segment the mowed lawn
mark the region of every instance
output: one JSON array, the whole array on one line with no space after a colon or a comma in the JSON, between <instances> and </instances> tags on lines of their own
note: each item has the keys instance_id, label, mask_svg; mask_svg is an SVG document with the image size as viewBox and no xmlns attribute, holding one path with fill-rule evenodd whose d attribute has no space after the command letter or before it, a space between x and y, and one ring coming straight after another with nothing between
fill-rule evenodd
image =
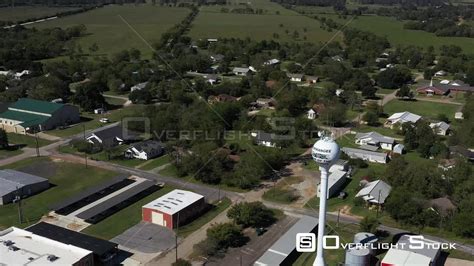
<instances>
[{"instance_id":1,"label":"mowed lawn","mask_svg":"<svg viewBox=\"0 0 474 266\"><path fill-rule=\"evenodd\" d=\"M250 5L255 9L260 8L264 10L262 15L227 13L223 13L219 10L223 7L205 6L201 8L199 14L193 23L189 35L192 39L209 38L245 38L249 37L253 40L272 40L285 42L298 41L314 42L315 43L329 41L335 34L335 32L328 32L320 28L320 23L315 20L286 9L278 5L267 0L257 0ZM298 39L293 38L293 34L296 29L299 35ZM233 5L225 7L230 9L240 7ZM341 36L337 36L334 40L341 40ZM278 34L279 38L273 37L274 33ZM303 29L306 28L306 33ZM306 40L303 39L306 35Z\"/></svg>"},{"instance_id":2,"label":"mowed lawn","mask_svg":"<svg viewBox=\"0 0 474 266\"><path fill-rule=\"evenodd\" d=\"M117 173L110 171L92 167L85 168L85 165L53 161L44 157L27 159L1 168L4 169L14 169L47 178L52 186L48 189L40 193L27 198L22 201L24 219L22 224L19 224L17 204L9 204L0 206L0 229L12 226L26 227L37 221L50 210L52 206L81 192L88 188L93 187L107 181L117 175Z\"/></svg>"},{"instance_id":3,"label":"mowed lawn","mask_svg":"<svg viewBox=\"0 0 474 266\"><path fill-rule=\"evenodd\" d=\"M161 34L180 22L189 14L190 10L186 8L168 7L155 6L147 4L139 5L110 5L87 12L33 25L31 27L43 28L54 27L58 27L65 28L77 25L84 24L87 28L88 35L80 38L77 42L82 48L85 53L90 53L89 48L93 43L97 43L100 49L92 54L105 54L109 55L125 49L136 48L140 50L144 56L149 58L153 52L150 49L133 31L126 23L130 24L148 43L152 44L160 40Z\"/></svg>"},{"instance_id":4,"label":"mowed lawn","mask_svg":"<svg viewBox=\"0 0 474 266\"><path fill-rule=\"evenodd\" d=\"M34 18L40 18L48 16L52 16L58 13L73 10L78 8L68 7L28 7L24 6L22 7L16 7L12 8L10 7L6 7L0 8L0 21L13 21L11 22L21 21Z\"/></svg>"},{"instance_id":5,"label":"mowed lawn","mask_svg":"<svg viewBox=\"0 0 474 266\"><path fill-rule=\"evenodd\" d=\"M458 105L433 102L423 101L409 101L393 100L384 106L384 112L390 115L396 112L400 112L407 111L416 114L426 118L436 119L440 114L444 114L450 119L454 119L454 114L460 106Z\"/></svg>"}]
</instances>

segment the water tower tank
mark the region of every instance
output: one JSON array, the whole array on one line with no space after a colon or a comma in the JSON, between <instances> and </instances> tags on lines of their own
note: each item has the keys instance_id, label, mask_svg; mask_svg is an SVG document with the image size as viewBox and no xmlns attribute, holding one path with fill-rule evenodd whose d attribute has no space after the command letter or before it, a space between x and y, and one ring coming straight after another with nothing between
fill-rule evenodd
<instances>
[{"instance_id":1,"label":"water tower tank","mask_svg":"<svg viewBox=\"0 0 474 266\"><path fill-rule=\"evenodd\" d=\"M338 159L340 150L338 144L332 139L328 137L323 137L314 144L312 150L312 154L313 160L317 163L321 165L330 165L335 161Z\"/></svg>"},{"instance_id":2,"label":"water tower tank","mask_svg":"<svg viewBox=\"0 0 474 266\"><path fill-rule=\"evenodd\" d=\"M348 249L346 250L345 259L345 265L350 266L369 266L370 264L370 259L371 255L370 254L370 250L363 248L359 248L357 249Z\"/></svg>"},{"instance_id":3,"label":"water tower tank","mask_svg":"<svg viewBox=\"0 0 474 266\"><path fill-rule=\"evenodd\" d=\"M378 239L374 234L366 232L360 232L354 235L354 243L360 243L367 244L365 243L371 244L375 246L378 240ZM373 255L374 255L376 250L371 248L369 248L370 253Z\"/></svg>"}]
</instances>

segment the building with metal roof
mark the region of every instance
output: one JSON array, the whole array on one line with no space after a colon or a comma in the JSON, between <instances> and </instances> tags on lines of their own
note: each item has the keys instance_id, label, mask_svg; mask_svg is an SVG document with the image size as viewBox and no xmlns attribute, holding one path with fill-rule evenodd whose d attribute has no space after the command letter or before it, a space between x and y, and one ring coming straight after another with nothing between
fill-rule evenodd
<instances>
[{"instance_id":1,"label":"building with metal roof","mask_svg":"<svg viewBox=\"0 0 474 266\"><path fill-rule=\"evenodd\" d=\"M372 162L383 163L387 163L388 157L389 156L385 153L378 152L365 150L361 149L357 149L353 148L344 147L340 150L352 158L357 158L368 161Z\"/></svg>"},{"instance_id":2,"label":"building with metal roof","mask_svg":"<svg viewBox=\"0 0 474 266\"><path fill-rule=\"evenodd\" d=\"M410 236L406 235L402 235L397 243L396 248L392 248L387 252L382 261L380 265L383 266L389 266L393 265L402 266L416 265L421 266L427 266L438 265L438 261L441 253L440 243L426 238L421 239L417 238L417 241L422 243L422 247L420 248L414 248L415 245L410 242ZM415 244L418 247L418 243Z\"/></svg>"},{"instance_id":3,"label":"building with metal roof","mask_svg":"<svg viewBox=\"0 0 474 266\"><path fill-rule=\"evenodd\" d=\"M387 120L385 124L385 126L389 127L393 127L396 124L401 124L409 122L414 123L415 123L423 117L420 116L406 111L404 112L400 112L392 114L391 116L387 118Z\"/></svg>"},{"instance_id":4,"label":"building with metal roof","mask_svg":"<svg viewBox=\"0 0 474 266\"><path fill-rule=\"evenodd\" d=\"M48 179L22 172L14 170L8 169L0 170L0 206L14 201L17 196L23 198L32 195L49 188L49 183Z\"/></svg>"},{"instance_id":5,"label":"building with metal roof","mask_svg":"<svg viewBox=\"0 0 474 266\"><path fill-rule=\"evenodd\" d=\"M357 133L355 137L355 143L360 145L364 145L373 146L378 148L379 147L386 150L392 150L393 146L395 143L395 139L390 137L387 137L377 132L368 132L366 133Z\"/></svg>"},{"instance_id":6,"label":"building with metal roof","mask_svg":"<svg viewBox=\"0 0 474 266\"><path fill-rule=\"evenodd\" d=\"M366 202L376 204L383 204L389 195L391 191L392 187L383 181L381 180L377 180L369 183L357 193L355 197L362 197Z\"/></svg>"},{"instance_id":7,"label":"building with metal roof","mask_svg":"<svg viewBox=\"0 0 474 266\"><path fill-rule=\"evenodd\" d=\"M8 107L8 110L0 114L0 124L3 129L9 132L24 134L28 132L32 132L53 129L53 128L79 122L80 118L79 110L77 107L65 104L56 103L25 98L20 98L19 100Z\"/></svg>"},{"instance_id":8,"label":"building with metal roof","mask_svg":"<svg viewBox=\"0 0 474 266\"><path fill-rule=\"evenodd\" d=\"M118 244L91 236L78 232L44 222L40 222L25 229L36 235L43 237L69 245L87 250L93 253L95 264L102 264L111 260L115 256L118 251Z\"/></svg>"},{"instance_id":9,"label":"building with metal roof","mask_svg":"<svg viewBox=\"0 0 474 266\"><path fill-rule=\"evenodd\" d=\"M286 265L291 265L297 258L299 254L296 250L296 235L299 233L310 233L315 232L318 224L318 219L310 216L302 216L302 218L296 223L281 237L254 263L254 266L263 266Z\"/></svg>"},{"instance_id":10,"label":"building with metal roof","mask_svg":"<svg viewBox=\"0 0 474 266\"><path fill-rule=\"evenodd\" d=\"M201 212L206 206L204 196L190 191L176 189L143 206L142 211L143 221L149 222L173 229L182 224L188 222Z\"/></svg>"},{"instance_id":11,"label":"building with metal roof","mask_svg":"<svg viewBox=\"0 0 474 266\"><path fill-rule=\"evenodd\" d=\"M67 244L21 229L14 227L10 228L0 232L0 265L71 265L75 266L84 265L94 265L92 252L88 250L69 244Z\"/></svg>"}]
</instances>

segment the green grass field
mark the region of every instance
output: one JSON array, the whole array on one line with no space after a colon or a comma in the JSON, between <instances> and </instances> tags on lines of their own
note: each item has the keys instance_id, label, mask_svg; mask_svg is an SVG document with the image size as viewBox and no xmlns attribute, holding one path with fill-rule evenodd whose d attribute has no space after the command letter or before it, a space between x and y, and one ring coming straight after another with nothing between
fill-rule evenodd
<instances>
[{"instance_id":1,"label":"green grass field","mask_svg":"<svg viewBox=\"0 0 474 266\"><path fill-rule=\"evenodd\" d=\"M304 41L304 36L306 36L306 41L315 43L328 41L335 33L330 33L321 29L319 22L282 7L267 0L257 0L252 2L250 6L255 9L260 8L264 10L263 15L226 13L220 13L221 6L202 6L199 14L193 23L189 34L193 39L206 38L245 38L249 37L255 40L272 40L285 42L298 41ZM295 30L299 32L299 38L293 38L292 35ZM273 38L274 32L278 34L279 38ZM237 6L225 6L230 9ZM281 23L284 27L279 27ZM306 32L303 31L306 27ZM335 39L340 41L340 38Z\"/></svg>"},{"instance_id":2,"label":"green grass field","mask_svg":"<svg viewBox=\"0 0 474 266\"><path fill-rule=\"evenodd\" d=\"M170 156L167 154L162 156L161 157L150 160L138 167L139 169L148 171L164 165L170 163Z\"/></svg>"},{"instance_id":3,"label":"green grass field","mask_svg":"<svg viewBox=\"0 0 474 266\"><path fill-rule=\"evenodd\" d=\"M100 115L88 113L82 113L81 116L84 121L82 123L74 125L65 129L56 129L45 132L48 134L60 137L66 137L81 133L82 133L85 126L85 130L90 130L98 128L107 125L107 124L99 122L100 118L108 118L110 121L110 123L117 122L126 117L136 116L139 111L143 109L143 105L134 105L124 108L120 108L109 112L105 114Z\"/></svg>"},{"instance_id":4,"label":"green grass field","mask_svg":"<svg viewBox=\"0 0 474 266\"><path fill-rule=\"evenodd\" d=\"M7 133L8 135L8 139L10 144L20 145L24 145L31 148L35 148L36 146L36 141L35 137L27 135L23 135L12 133ZM38 138L38 146L40 147L45 146L52 143L52 142L47 140Z\"/></svg>"},{"instance_id":5,"label":"green grass field","mask_svg":"<svg viewBox=\"0 0 474 266\"><path fill-rule=\"evenodd\" d=\"M117 175L117 173L93 167L86 168L82 165L63 162L55 162L43 157L20 161L13 164L2 167L4 169L6 168L26 171L49 179L49 181L53 186L46 190L36 195L29 197L22 201L23 206L24 220L22 224L19 223L18 217L17 204L9 204L0 206L0 229L12 226L26 227L39 220L42 216L48 212L51 206L60 202L65 199L70 198L88 188L95 186L108 180Z\"/></svg>"},{"instance_id":6,"label":"green grass field","mask_svg":"<svg viewBox=\"0 0 474 266\"><path fill-rule=\"evenodd\" d=\"M426 118L436 119L439 114L445 114L448 118L452 119L454 118L454 114L459 107L458 105L423 101L411 101L393 100L384 106L384 112L390 115L396 112L401 112L406 111L414 113Z\"/></svg>"},{"instance_id":7,"label":"green grass field","mask_svg":"<svg viewBox=\"0 0 474 266\"><path fill-rule=\"evenodd\" d=\"M122 233L131 227L137 224L141 221L142 217L142 206L150 202L175 189L174 187L169 186L165 186L159 190L140 200L133 204L110 216L96 224L91 225L82 231L84 233L101 238L106 239L110 239Z\"/></svg>"},{"instance_id":8,"label":"green grass field","mask_svg":"<svg viewBox=\"0 0 474 266\"><path fill-rule=\"evenodd\" d=\"M55 15L55 13L69 11L77 8L69 7L31 7L23 6L21 7L16 7L12 8L10 7L0 8L0 21L21 21L33 18L38 18Z\"/></svg>"},{"instance_id":9,"label":"green grass field","mask_svg":"<svg viewBox=\"0 0 474 266\"><path fill-rule=\"evenodd\" d=\"M224 198L218 203L212 206L212 208L205 213L194 220L190 223L183 226L180 226L177 231L178 231L178 235L181 237L185 237L203 226L213 219L219 214L228 208L232 203L230 199L226 198Z\"/></svg>"},{"instance_id":10,"label":"green grass field","mask_svg":"<svg viewBox=\"0 0 474 266\"><path fill-rule=\"evenodd\" d=\"M359 29L369 31L381 36L386 36L392 45L415 45L425 47L432 45L438 49L441 45L458 45L467 53L474 54L474 38L456 37L439 37L434 34L423 31L407 30L403 28L405 22L389 17L370 15L364 15L354 19L348 26ZM350 15L344 18L337 15L332 8L309 6L299 6L295 8L310 16L316 16L330 18L341 24L348 22L351 17ZM370 7L374 7L374 5L370 5ZM471 21L466 22L470 23Z\"/></svg>"},{"instance_id":11,"label":"green grass field","mask_svg":"<svg viewBox=\"0 0 474 266\"><path fill-rule=\"evenodd\" d=\"M64 28L82 24L86 25L88 35L80 38L77 42L82 48L85 53L89 53L89 47L94 43L98 44L99 50L93 54L109 55L125 49L136 48L140 50L145 57L149 58L153 52L150 49L127 25L121 18L122 17L127 22L147 41L152 44L160 39L162 33L163 33L182 20L190 11L186 8L163 7L144 4L138 6L132 5L125 5L121 6L111 5L83 13L33 25L31 27L43 28L52 27L60 27Z\"/></svg>"}]
</instances>

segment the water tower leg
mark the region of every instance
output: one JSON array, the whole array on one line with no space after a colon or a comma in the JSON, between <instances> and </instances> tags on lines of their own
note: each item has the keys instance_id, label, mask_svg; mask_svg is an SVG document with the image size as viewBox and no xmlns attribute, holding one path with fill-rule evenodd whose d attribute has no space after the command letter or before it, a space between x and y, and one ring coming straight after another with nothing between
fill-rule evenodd
<instances>
[{"instance_id":1,"label":"water tower leg","mask_svg":"<svg viewBox=\"0 0 474 266\"><path fill-rule=\"evenodd\" d=\"M324 252L323 247L323 239L325 232L326 211L327 201L328 179L328 171L327 167L320 166L321 178L320 195L319 218L318 226L317 245L317 249L316 258L312 266L325 266L325 264L323 252Z\"/></svg>"}]
</instances>

